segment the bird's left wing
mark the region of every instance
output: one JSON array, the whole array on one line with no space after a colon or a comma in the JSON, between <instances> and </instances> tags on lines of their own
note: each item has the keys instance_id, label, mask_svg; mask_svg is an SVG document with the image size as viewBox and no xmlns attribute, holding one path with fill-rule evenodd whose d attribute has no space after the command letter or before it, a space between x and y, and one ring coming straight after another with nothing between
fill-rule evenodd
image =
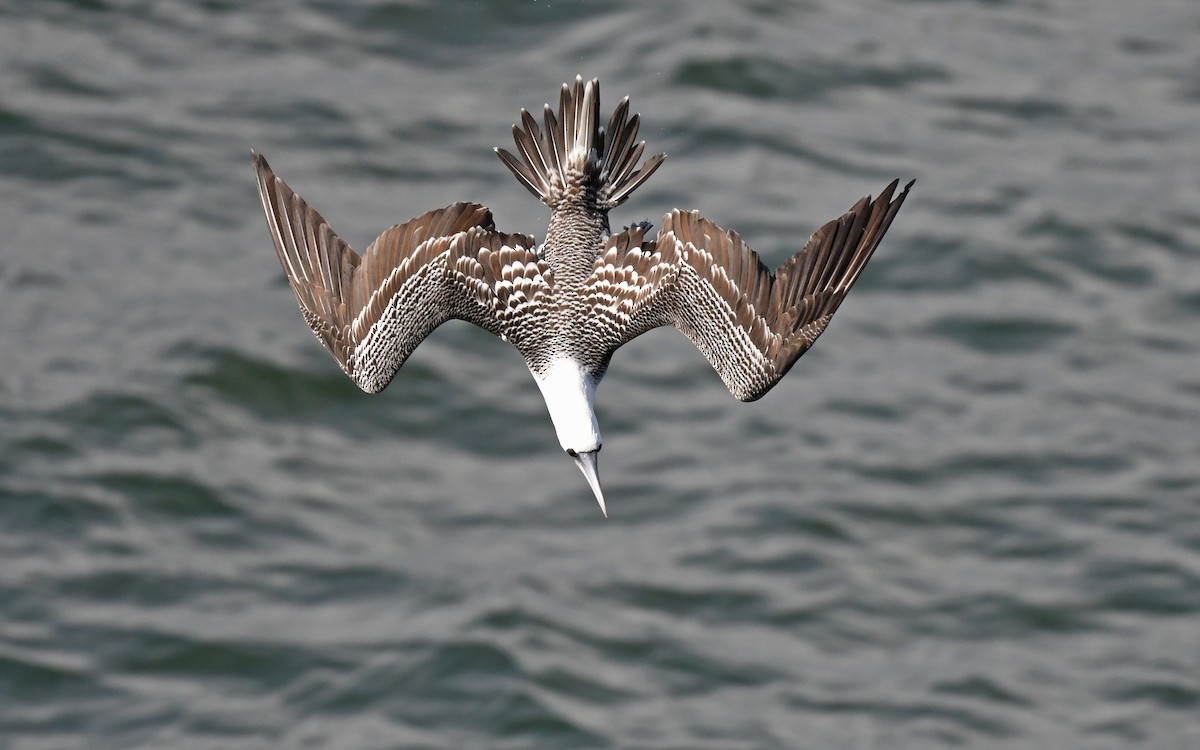
<instances>
[{"instance_id":1,"label":"bird's left wing","mask_svg":"<svg viewBox=\"0 0 1200 750\"><path fill-rule=\"evenodd\" d=\"M820 335L862 271L906 198L911 182L893 199L898 182L892 181L874 201L867 195L842 216L816 230L804 248L772 273L736 232L728 232L693 212L674 211L666 216L656 244L660 253L675 251L681 258L679 274L668 295L660 303L663 315L698 347L736 398L745 401L755 401L771 389Z\"/></svg>"},{"instance_id":2,"label":"bird's left wing","mask_svg":"<svg viewBox=\"0 0 1200 750\"><path fill-rule=\"evenodd\" d=\"M649 223L634 225L618 234L610 236L595 262L590 276L583 285L580 301L585 318L589 321L586 350L598 360L592 365L594 369L602 372L613 352L620 346L647 331L670 323L663 304L665 296L670 294L680 274L681 257L675 245L646 241L645 236Z\"/></svg>"},{"instance_id":3,"label":"bird's left wing","mask_svg":"<svg viewBox=\"0 0 1200 750\"><path fill-rule=\"evenodd\" d=\"M874 252L904 200L911 183L893 200L897 182L891 183L874 201L865 196L848 213L818 229L803 249L772 273L737 233L725 231L696 212L673 211L665 216L656 243L645 242L638 226L613 236L596 262L585 297L593 338L599 339L603 366L616 348L644 332L660 325L674 325L698 347L735 397L748 402L760 398L778 382L821 333Z\"/></svg>"}]
</instances>

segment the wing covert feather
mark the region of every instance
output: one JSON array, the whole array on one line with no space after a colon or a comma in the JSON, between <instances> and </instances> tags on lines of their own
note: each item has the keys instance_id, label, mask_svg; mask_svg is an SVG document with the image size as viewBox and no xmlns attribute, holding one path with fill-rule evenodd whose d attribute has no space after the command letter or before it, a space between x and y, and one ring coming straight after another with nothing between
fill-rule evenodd
<instances>
[{"instance_id":1,"label":"wing covert feather","mask_svg":"<svg viewBox=\"0 0 1200 750\"><path fill-rule=\"evenodd\" d=\"M415 348L440 324L455 318L471 322L507 339L513 316L504 314L521 294L530 295L529 284L512 289L512 274L489 259L519 256L527 261L533 238L496 233L489 209L475 203L457 203L391 227L370 244L361 257L333 232L327 221L273 173L264 157L254 154L254 164L265 215L283 267L307 323L345 373L367 392L379 392L388 384ZM496 273L487 275L484 264Z\"/></svg>"}]
</instances>

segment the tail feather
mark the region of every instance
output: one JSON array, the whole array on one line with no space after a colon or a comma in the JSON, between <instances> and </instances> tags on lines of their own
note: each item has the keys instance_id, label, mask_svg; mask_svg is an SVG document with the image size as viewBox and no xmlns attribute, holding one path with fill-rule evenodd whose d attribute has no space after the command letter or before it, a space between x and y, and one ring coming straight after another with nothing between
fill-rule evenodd
<instances>
[{"instance_id":1,"label":"tail feather","mask_svg":"<svg viewBox=\"0 0 1200 750\"><path fill-rule=\"evenodd\" d=\"M521 126L513 125L513 135L518 156L498 147L497 154L522 185L553 209L572 198L592 201L597 209L608 210L619 205L656 170L665 158L665 154L654 155L638 168L645 146L645 141L635 142L641 119L636 113L630 118L628 96L620 102L610 118L606 128L600 125L599 81L594 79L586 83L577 75L573 86L562 85L557 113L547 104L543 111L544 132L529 111L521 110Z\"/></svg>"}]
</instances>

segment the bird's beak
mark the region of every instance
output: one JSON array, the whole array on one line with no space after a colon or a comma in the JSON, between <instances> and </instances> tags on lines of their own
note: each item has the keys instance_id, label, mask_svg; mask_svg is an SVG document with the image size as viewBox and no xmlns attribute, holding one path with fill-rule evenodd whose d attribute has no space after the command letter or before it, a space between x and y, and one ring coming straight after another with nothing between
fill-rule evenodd
<instances>
[{"instance_id":1,"label":"bird's beak","mask_svg":"<svg viewBox=\"0 0 1200 750\"><path fill-rule=\"evenodd\" d=\"M607 511L598 476L597 463L598 450L594 450L576 454L572 456L595 495L603 514L607 519Z\"/></svg>"}]
</instances>

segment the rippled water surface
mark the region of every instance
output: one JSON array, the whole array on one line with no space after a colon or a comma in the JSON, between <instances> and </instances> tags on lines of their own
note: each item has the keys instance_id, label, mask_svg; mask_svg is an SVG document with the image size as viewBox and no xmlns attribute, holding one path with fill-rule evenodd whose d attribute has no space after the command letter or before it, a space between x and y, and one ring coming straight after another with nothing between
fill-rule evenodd
<instances>
[{"instance_id":1,"label":"rippled water surface","mask_svg":"<svg viewBox=\"0 0 1200 750\"><path fill-rule=\"evenodd\" d=\"M1200 738L1200 4L1183 0L680 2L80 2L0 5L0 748L77 748L1196 748ZM630 93L651 149L670 153L664 167L613 218L620 224L696 207L778 264L818 225L898 176L918 183L878 254L816 348L760 403L738 404L683 336L657 330L620 351L598 396L611 520L603 521L578 472L561 453L535 385L514 350L463 323L440 328L380 397L359 393L311 337L283 280L255 194L248 150L255 148L357 248L390 224L460 199L489 204L502 230L542 234L547 216L493 156L522 106L536 110L576 73L602 78L606 109Z\"/></svg>"}]
</instances>

